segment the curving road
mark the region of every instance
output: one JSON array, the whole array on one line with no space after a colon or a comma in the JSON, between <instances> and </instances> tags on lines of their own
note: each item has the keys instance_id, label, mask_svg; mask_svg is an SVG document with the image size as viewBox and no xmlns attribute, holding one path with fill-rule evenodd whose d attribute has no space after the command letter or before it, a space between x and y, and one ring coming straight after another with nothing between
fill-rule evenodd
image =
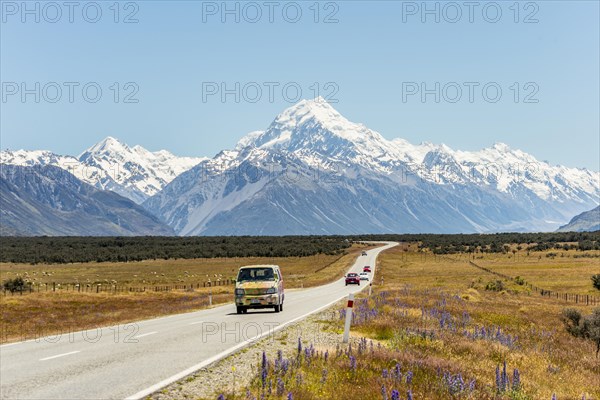
<instances>
[{"instance_id":1,"label":"curving road","mask_svg":"<svg viewBox=\"0 0 600 400\"><path fill-rule=\"evenodd\" d=\"M140 399L175 381L244 347L261 337L272 333L315 312L319 311L346 297L349 293L360 291L369 285L345 286L343 278L329 284L312 288L287 292L283 312L279 313L251 309L247 314L237 315L232 303L206 310L164 317L118 326L78 332L0 346L0 399ZM391 242L367 252L367 256L360 256L349 271L361 272L364 265L371 265L374 269L377 254L398 244Z\"/></svg>"}]
</instances>

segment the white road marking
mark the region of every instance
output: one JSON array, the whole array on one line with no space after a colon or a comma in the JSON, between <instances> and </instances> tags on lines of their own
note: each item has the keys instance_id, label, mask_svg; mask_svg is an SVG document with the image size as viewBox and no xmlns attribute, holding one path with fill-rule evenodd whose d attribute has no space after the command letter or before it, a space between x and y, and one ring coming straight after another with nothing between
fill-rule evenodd
<instances>
[{"instance_id":1,"label":"white road marking","mask_svg":"<svg viewBox=\"0 0 600 400\"><path fill-rule=\"evenodd\" d=\"M134 339L138 339L146 336L152 335L158 333L157 331L153 331L155 332L151 332L135 336Z\"/></svg>"},{"instance_id":2,"label":"white road marking","mask_svg":"<svg viewBox=\"0 0 600 400\"><path fill-rule=\"evenodd\" d=\"M78 353L81 351L73 351L71 352L65 353L40 359L38 360L40 361L45 361L62 357Z\"/></svg>"},{"instance_id":3,"label":"white road marking","mask_svg":"<svg viewBox=\"0 0 600 400\"><path fill-rule=\"evenodd\" d=\"M188 324L190 325L194 325L203 323L206 321L198 321L194 322Z\"/></svg>"}]
</instances>

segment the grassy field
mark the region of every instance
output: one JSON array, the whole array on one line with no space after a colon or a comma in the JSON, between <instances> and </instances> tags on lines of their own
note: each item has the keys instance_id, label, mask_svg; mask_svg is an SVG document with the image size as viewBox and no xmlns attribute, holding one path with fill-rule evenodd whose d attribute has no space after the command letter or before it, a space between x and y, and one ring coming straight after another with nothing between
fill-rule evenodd
<instances>
[{"instance_id":1,"label":"grassy field","mask_svg":"<svg viewBox=\"0 0 600 400\"><path fill-rule=\"evenodd\" d=\"M477 264L490 269L513 277L520 276L527 281L545 289L580 294L600 295L599 291L593 288L590 277L594 274L600 273L600 251L588 251L583 253L579 251L552 250L543 252L532 252L528 254L524 251L513 254L487 254L473 260Z\"/></svg>"},{"instance_id":2,"label":"grassy field","mask_svg":"<svg viewBox=\"0 0 600 400\"><path fill-rule=\"evenodd\" d=\"M519 286L509 281L504 282L506 289L501 291L485 290L487 283L496 280L496 276L473 267L463 258L438 257L414 252L416 246L388 250L381 255L378 273L384 277L384 286L378 278L376 289L371 297L362 296L356 301L352 335L361 342L352 348L316 343L304 347L297 356L286 360L268 360L250 388L251 398L286 398L290 392L293 399L483 399L553 399L600 399L600 359L595 357L595 347L592 342L570 336L565 330L561 318L562 309L575 305L525 292ZM539 253L545 263L550 264L558 282L542 275L531 275L531 279L540 278L540 284L551 285L557 290L585 290L585 281L580 274L590 275L597 259L587 259L588 266L579 259L563 257L560 264L546 258L544 253ZM512 261L509 274L529 277L533 260L521 263ZM342 333L345 309L339 308L339 321L324 323L324 329ZM591 313L593 307L578 307L586 314ZM489 264L493 259L478 259Z\"/></svg>"},{"instance_id":3,"label":"grassy field","mask_svg":"<svg viewBox=\"0 0 600 400\"><path fill-rule=\"evenodd\" d=\"M209 290L213 293L213 304L233 301L233 286L218 286L211 289L202 287L192 292L180 291L106 294L68 292L63 289L53 292L44 292L20 295L0 295L0 322L2 343L26 339L63 332L120 324L170 314L193 311L207 307ZM310 287L332 281L342 276L363 249L374 247L356 244L343 255L319 255L307 257L273 258L235 258L147 261L123 263L81 263L53 265L0 264L1 281L18 276L24 276L36 285L57 282L64 288L67 283L118 285L137 287L176 284L189 284L218 279L234 278L240 266L251 264L278 264L282 267L286 288Z\"/></svg>"}]
</instances>

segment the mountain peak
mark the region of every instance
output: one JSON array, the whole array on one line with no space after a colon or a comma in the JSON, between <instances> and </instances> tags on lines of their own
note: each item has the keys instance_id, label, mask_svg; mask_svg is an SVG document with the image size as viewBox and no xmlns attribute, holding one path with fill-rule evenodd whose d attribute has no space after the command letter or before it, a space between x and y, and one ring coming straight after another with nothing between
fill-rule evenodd
<instances>
[{"instance_id":1,"label":"mountain peak","mask_svg":"<svg viewBox=\"0 0 600 400\"><path fill-rule=\"evenodd\" d=\"M322 97L320 96L311 100L305 99L286 109L276 117L274 124L287 124L294 123L298 125L304 124L310 120L315 120L327 125L338 123L339 122L350 123Z\"/></svg>"},{"instance_id":2,"label":"mountain peak","mask_svg":"<svg viewBox=\"0 0 600 400\"><path fill-rule=\"evenodd\" d=\"M500 142L496 142L492 147L492 149L504 152L507 152L511 150L511 149L507 144Z\"/></svg>"},{"instance_id":3,"label":"mountain peak","mask_svg":"<svg viewBox=\"0 0 600 400\"><path fill-rule=\"evenodd\" d=\"M108 136L102 140L91 147L84 152L84 154L89 153L116 152L130 151L128 145L115 138L111 136Z\"/></svg>"}]
</instances>

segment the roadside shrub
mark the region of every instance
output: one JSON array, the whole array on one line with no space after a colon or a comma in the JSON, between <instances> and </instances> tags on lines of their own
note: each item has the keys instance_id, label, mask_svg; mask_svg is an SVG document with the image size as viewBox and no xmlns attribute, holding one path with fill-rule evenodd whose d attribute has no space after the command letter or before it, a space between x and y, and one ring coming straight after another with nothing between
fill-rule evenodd
<instances>
[{"instance_id":1,"label":"roadside shrub","mask_svg":"<svg viewBox=\"0 0 600 400\"><path fill-rule=\"evenodd\" d=\"M596 274L591 277L591 278L594 288L600 290L600 274Z\"/></svg>"},{"instance_id":2,"label":"roadside shrub","mask_svg":"<svg viewBox=\"0 0 600 400\"><path fill-rule=\"evenodd\" d=\"M494 281L491 281L486 284L485 290L492 291L500 291L505 290L505 286L503 282L504 281L498 280Z\"/></svg>"},{"instance_id":3,"label":"roadside shrub","mask_svg":"<svg viewBox=\"0 0 600 400\"><path fill-rule=\"evenodd\" d=\"M520 285L524 285L525 283L525 282L524 278L520 277L521 276L516 276L514 280L516 284Z\"/></svg>"},{"instance_id":4,"label":"roadside shrub","mask_svg":"<svg viewBox=\"0 0 600 400\"><path fill-rule=\"evenodd\" d=\"M564 310L563 311L563 319L567 332L574 336L592 341L596 346L596 357L598 357L600 350L600 307L593 310L592 314L584 317L579 310L569 308Z\"/></svg>"},{"instance_id":5,"label":"roadside shrub","mask_svg":"<svg viewBox=\"0 0 600 400\"><path fill-rule=\"evenodd\" d=\"M25 282L22 277L17 277L15 278L6 280L3 284L4 291L5 290L11 292L21 292L27 290L30 284Z\"/></svg>"}]
</instances>

